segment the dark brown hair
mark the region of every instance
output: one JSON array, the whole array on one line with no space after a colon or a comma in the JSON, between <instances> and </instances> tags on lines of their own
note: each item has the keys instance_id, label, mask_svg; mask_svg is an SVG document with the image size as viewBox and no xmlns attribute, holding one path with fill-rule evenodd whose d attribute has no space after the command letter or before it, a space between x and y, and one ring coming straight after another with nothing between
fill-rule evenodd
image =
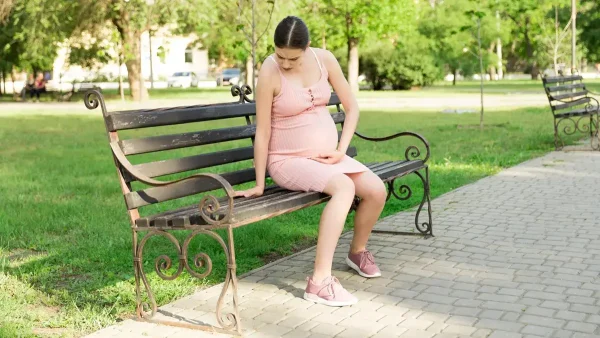
<instances>
[{"instance_id":1,"label":"dark brown hair","mask_svg":"<svg viewBox=\"0 0 600 338\"><path fill-rule=\"evenodd\" d=\"M279 48L291 48L306 49L310 40L309 32L305 23L299 18L295 16L287 16L276 27L274 35L274 44Z\"/></svg>"}]
</instances>

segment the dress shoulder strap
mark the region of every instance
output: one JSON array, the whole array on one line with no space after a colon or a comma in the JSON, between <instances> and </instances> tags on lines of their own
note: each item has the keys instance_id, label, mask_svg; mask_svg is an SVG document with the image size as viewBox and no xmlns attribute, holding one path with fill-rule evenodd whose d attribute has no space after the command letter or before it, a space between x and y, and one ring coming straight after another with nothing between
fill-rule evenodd
<instances>
[{"instance_id":1,"label":"dress shoulder strap","mask_svg":"<svg viewBox=\"0 0 600 338\"><path fill-rule=\"evenodd\" d=\"M314 50L314 49L309 47L312 52L313 53L318 64L320 70L323 71L323 69L319 58Z\"/></svg>"},{"instance_id":2,"label":"dress shoulder strap","mask_svg":"<svg viewBox=\"0 0 600 338\"><path fill-rule=\"evenodd\" d=\"M275 59L271 54L269 57L269 59L271 59L273 61L276 66L276 67L278 70L280 75L283 76L283 75L279 66Z\"/></svg>"}]
</instances>

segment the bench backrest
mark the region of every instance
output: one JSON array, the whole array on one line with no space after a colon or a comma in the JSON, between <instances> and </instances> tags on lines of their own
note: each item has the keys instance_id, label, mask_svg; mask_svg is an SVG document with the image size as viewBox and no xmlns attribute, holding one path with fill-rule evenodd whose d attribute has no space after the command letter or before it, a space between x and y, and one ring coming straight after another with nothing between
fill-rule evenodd
<instances>
[{"instance_id":1,"label":"bench backrest","mask_svg":"<svg viewBox=\"0 0 600 338\"><path fill-rule=\"evenodd\" d=\"M193 171L201 169L205 172L220 174L233 185L240 184L256 180L252 160L254 156L253 145L256 127L251 118L256 114L254 102L247 97L251 92L248 86L241 87L233 86L232 94L239 97L239 101L228 103L167 108L135 110L118 112L107 112L101 93L95 91L103 110L103 114L110 141L117 141L120 148L137 170L152 178L168 177L169 175L186 173L175 177L187 176ZM117 167L127 207L130 210L149 205L218 189L217 182L208 178L176 183L171 186L149 187L144 185L136 189L131 187L135 179L123 168ZM328 105L338 107L331 117L338 124L343 124L345 115L340 108L340 100L333 92ZM349 155L354 156L356 149L350 148ZM150 127L151 133L146 132Z\"/></svg>"},{"instance_id":2,"label":"bench backrest","mask_svg":"<svg viewBox=\"0 0 600 338\"><path fill-rule=\"evenodd\" d=\"M574 109L578 106L589 104L590 100L586 87L582 80L584 79L579 75L572 75L568 76L550 76L541 78L553 113L559 113L569 108Z\"/></svg>"}]
</instances>

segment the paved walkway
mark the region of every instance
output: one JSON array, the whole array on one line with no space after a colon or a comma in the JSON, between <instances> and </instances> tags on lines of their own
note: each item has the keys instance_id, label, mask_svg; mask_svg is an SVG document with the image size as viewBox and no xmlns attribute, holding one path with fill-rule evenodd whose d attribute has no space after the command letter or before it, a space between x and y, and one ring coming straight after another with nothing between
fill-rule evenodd
<instances>
[{"instance_id":1,"label":"paved walkway","mask_svg":"<svg viewBox=\"0 0 600 338\"><path fill-rule=\"evenodd\" d=\"M383 277L367 280L349 271L342 260L348 249L350 234L343 236L334 263L334 273L347 288L355 290L360 302L353 307L333 308L313 304L301 299L305 276L310 272L315 252L313 248L252 272L240 281L243 324L249 337L404 337L427 338L474 337L505 338L544 337L571 338L600 337L600 154L588 152L556 152L520 165L451 192L434 200L434 238L427 240L410 236L373 235L370 246L383 271ZM89 337L216 337L220 335L137 322L129 320L95 333ZM211 288L165 306L161 309L189 319L214 323L213 307L220 288ZM382 220L378 228L405 228L412 224L412 213L401 213Z\"/></svg>"}]
</instances>

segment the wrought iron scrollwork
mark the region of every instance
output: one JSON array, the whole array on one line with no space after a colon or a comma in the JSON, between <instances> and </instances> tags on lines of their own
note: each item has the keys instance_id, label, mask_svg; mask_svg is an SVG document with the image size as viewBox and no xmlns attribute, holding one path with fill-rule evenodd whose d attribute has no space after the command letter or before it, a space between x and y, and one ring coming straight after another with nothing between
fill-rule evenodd
<instances>
[{"instance_id":1,"label":"wrought iron scrollwork","mask_svg":"<svg viewBox=\"0 0 600 338\"><path fill-rule=\"evenodd\" d=\"M230 220L233 212L233 196L228 194L228 200L227 209L224 214L219 213L221 205L216 197L209 195L203 197L199 204L200 214L204 221L211 225L218 225L226 223Z\"/></svg>"},{"instance_id":2,"label":"wrought iron scrollwork","mask_svg":"<svg viewBox=\"0 0 600 338\"><path fill-rule=\"evenodd\" d=\"M92 110L97 109L100 105L104 119L106 131L110 132L107 120L108 114L104 98L100 90L96 89L88 89L84 94L84 103L87 109Z\"/></svg>"},{"instance_id":3,"label":"wrought iron scrollwork","mask_svg":"<svg viewBox=\"0 0 600 338\"><path fill-rule=\"evenodd\" d=\"M417 210L415 218L415 225L417 230L421 233L428 236L432 235L432 220L431 207L429 183L429 175L428 168L425 168L425 176L417 171L413 172L421 179L424 189L423 197ZM397 193L395 187L396 178L388 182L387 181L388 191L387 199L389 199L392 195L398 199L404 201L410 199L412 196L412 189L407 185L401 185L398 189ZM427 210L428 220L424 222L420 222L420 215L426 202L427 204Z\"/></svg>"},{"instance_id":4,"label":"wrought iron scrollwork","mask_svg":"<svg viewBox=\"0 0 600 338\"><path fill-rule=\"evenodd\" d=\"M425 162L429 159L430 155L430 148L429 144L426 139L422 136L416 133L412 132L402 132L394 134L389 136L383 137L370 137L363 135L359 132L355 132L355 135L364 140L379 142L391 140L399 137L408 136L414 137L423 143L426 151L425 156L422 160ZM405 151L405 160L417 160L421 155L421 151L418 147L414 145L410 145Z\"/></svg>"},{"instance_id":5,"label":"wrought iron scrollwork","mask_svg":"<svg viewBox=\"0 0 600 338\"><path fill-rule=\"evenodd\" d=\"M432 234L432 219L431 206L429 184L429 172L427 168L425 177L418 171L414 173L421 179L424 186L424 194L417 211L415 219L415 223L417 230L423 234L428 235ZM419 219L420 215L425 203L427 203L427 207L428 221L421 223Z\"/></svg>"},{"instance_id":6,"label":"wrought iron scrollwork","mask_svg":"<svg viewBox=\"0 0 600 338\"><path fill-rule=\"evenodd\" d=\"M136 278L137 314L139 318L149 319L157 313L157 306L153 292L143 268L144 249L148 240L154 237L166 237L174 246L178 256L177 270L173 274L168 273L173 263L171 258L167 255L160 255L155 260L154 268L157 275L164 280L173 280L180 276L184 269L195 278L202 279L212 273L213 264L209 255L204 252L196 253L192 260L192 266L188 261L190 253L190 243L197 235L205 235L217 241L223 250L227 258L227 273L222 291L218 300L216 312L217 321L223 330L231 330L240 331L240 320L237 305L237 281L235 277L235 258L225 242L216 232L204 229L199 229L191 232L185 239L182 246L175 237L166 231L160 230L149 231L142 239L137 246L136 255L134 259L136 267ZM230 284L233 289L234 297L234 312L223 313L224 299ZM149 302L142 301L139 279L144 285ZM203 269L199 272L195 269Z\"/></svg>"},{"instance_id":7,"label":"wrought iron scrollwork","mask_svg":"<svg viewBox=\"0 0 600 338\"><path fill-rule=\"evenodd\" d=\"M248 97L252 94L252 89L249 85L245 84L241 86L241 87L237 85L233 85L231 88L231 92L232 96L239 96L239 103L243 103L246 102L251 103L256 102Z\"/></svg>"},{"instance_id":8,"label":"wrought iron scrollwork","mask_svg":"<svg viewBox=\"0 0 600 338\"><path fill-rule=\"evenodd\" d=\"M96 109L99 105L101 107L103 115L106 117L107 116L107 112L104 98L101 92L97 89L90 89L85 92L84 97L84 103L87 109L92 110Z\"/></svg>"},{"instance_id":9,"label":"wrought iron scrollwork","mask_svg":"<svg viewBox=\"0 0 600 338\"><path fill-rule=\"evenodd\" d=\"M397 193L395 189L395 185L396 179L393 179L387 183L388 187L388 192L387 199L389 199L392 195L398 199L399 200L408 200L412 195L412 191L410 187L406 185L401 185L399 188L399 194Z\"/></svg>"}]
</instances>

